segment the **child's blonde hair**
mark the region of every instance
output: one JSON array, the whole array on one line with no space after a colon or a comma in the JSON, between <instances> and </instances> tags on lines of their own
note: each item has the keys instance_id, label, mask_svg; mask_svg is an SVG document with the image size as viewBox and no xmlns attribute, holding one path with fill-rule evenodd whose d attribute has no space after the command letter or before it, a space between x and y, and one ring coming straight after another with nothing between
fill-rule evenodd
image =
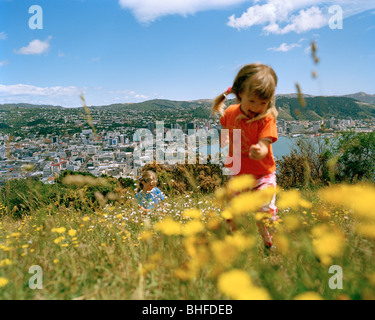
<instances>
[{"instance_id":1,"label":"child's blonde hair","mask_svg":"<svg viewBox=\"0 0 375 320\"><path fill-rule=\"evenodd\" d=\"M269 104L264 112L249 120L248 122L259 120L269 115L273 116L276 120L278 113L275 104L275 91L278 79L274 70L269 66L259 63L254 63L252 64L246 65L240 69L233 83L232 87L214 99L212 110L213 114L217 112L223 115L224 113L224 102L227 95L231 93L235 95L238 103L241 103L240 95L246 92L249 93L254 94L259 98L263 100L270 100ZM241 118L248 119L245 115L239 117Z\"/></svg>"},{"instance_id":2,"label":"child's blonde hair","mask_svg":"<svg viewBox=\"0 0 375 320\"><path fill-rule=\"evenodd\" d=\"M152 180L153 180L157 181L157 176L155 172L150 170L146 171L145 171L139 179L139 186L143 191L144 184L150 182Z\"/></svg>"}]
</instances>

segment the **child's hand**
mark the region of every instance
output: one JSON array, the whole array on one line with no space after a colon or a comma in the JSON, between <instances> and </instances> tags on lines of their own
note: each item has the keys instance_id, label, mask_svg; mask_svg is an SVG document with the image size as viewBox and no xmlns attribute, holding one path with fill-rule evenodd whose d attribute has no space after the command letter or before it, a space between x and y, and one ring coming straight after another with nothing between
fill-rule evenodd
<instances>
[{"instance_id":1,"label":"child's hand","mask_svg":"<svg viewBox=\"0 0 375 320\"><path fill-rule=\"evenodd\" d=\"M260 140L257 144L251 145L249 153L249 157L254 160L261 160L266 157L267 153L268 155L269 145L270 143L266 140Z\"/></svg>"}]
</instances>

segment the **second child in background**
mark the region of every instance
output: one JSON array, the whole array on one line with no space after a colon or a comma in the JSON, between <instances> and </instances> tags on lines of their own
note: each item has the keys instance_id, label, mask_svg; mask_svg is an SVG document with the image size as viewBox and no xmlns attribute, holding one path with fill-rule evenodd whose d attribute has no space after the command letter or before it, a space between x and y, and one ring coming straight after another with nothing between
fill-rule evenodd
<instances>
[{"instance_id":1,"label":"second child in background","mask_svg":"<svg viewBox=\"0 0 375 320\"><path fill-rule=\"evenodd\" d=\"M160 189L156 187L158 181L155 172L149 170L143 173L143 174L139 179L139 185L141 190L137 193L135 197L139 204L141 211L148 214L151 210L163 207L162 202L165 198L165 196Z\"/></svg>"}]
</instances>

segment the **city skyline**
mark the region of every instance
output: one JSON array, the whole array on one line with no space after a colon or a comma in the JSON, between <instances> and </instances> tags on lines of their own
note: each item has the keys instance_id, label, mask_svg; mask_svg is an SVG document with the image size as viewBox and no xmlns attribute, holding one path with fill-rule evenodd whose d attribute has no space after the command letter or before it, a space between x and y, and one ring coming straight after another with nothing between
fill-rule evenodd
<instances>
[{"instance_id":1,"label":"city skyline","mask_svg":"<svg viewBox=\"0 0 375 320\"><path fill-rule=\"evenodd\" d=\"M344 95L362 91L373 95L374 74L370 72L375 66L375 48L373 41L375 30L375 4L369 1L269 0L256 1L236 0L214 0L207 2L192 0L172 1L168 0L158 1L103 0L29 1L0 0L0 103L23 103L60 105L66 107L81 107L80 94L84 94L87 105L103 105L161 99L184 101L213 98L231 85L236 73L242 65L258 61L271 65L280 78L276 94L296 93L295 83L299 83L303 93L314 95ZM314 63L311 52L311 41L316 43L319 63ZM317 78L312 77L313 70L317 73ZM343 20L339 20L342 9Z\"/></svg>"}]
</instances>

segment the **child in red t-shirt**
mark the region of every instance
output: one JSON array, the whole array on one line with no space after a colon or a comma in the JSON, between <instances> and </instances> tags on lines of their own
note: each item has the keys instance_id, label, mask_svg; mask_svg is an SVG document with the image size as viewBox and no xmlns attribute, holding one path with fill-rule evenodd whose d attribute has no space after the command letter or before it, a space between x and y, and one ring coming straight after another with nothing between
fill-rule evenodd
<instances>
[{"instance_id":1,"label":"child in red t-shirt","mask_svg":"<svg viewBox=\"0 0 375 320\"><path fill-rule=\"evenodd\" d=\"M221 113L220 122L225 130L221 131L228 134L220 140L229 143L229 154L225 166L231 170L232 175L251 174L256 178L257 182L253 190L258 190L270 187L276 188L276 164L273 156L272 145L278 138L277 134L276 119L278 114L275 104L275 91L277 83L277 77L273 69L269 66L257 63L244 66L238 73L232 86L225 92L216 98L213 105L213 113L217 112ZM266 226L262 223L257 223L265 244L268 248L272 246L272 236ZM272 219L277 222L277 208L275 205L275 194L270 203L262 207L260 211L271 213ZM223 103L228 94L234 94L239 103L230 106L223 112L224 105ZM234 129L241 130L240 140L235 138Z\"/></svg>"}]
</instances>

